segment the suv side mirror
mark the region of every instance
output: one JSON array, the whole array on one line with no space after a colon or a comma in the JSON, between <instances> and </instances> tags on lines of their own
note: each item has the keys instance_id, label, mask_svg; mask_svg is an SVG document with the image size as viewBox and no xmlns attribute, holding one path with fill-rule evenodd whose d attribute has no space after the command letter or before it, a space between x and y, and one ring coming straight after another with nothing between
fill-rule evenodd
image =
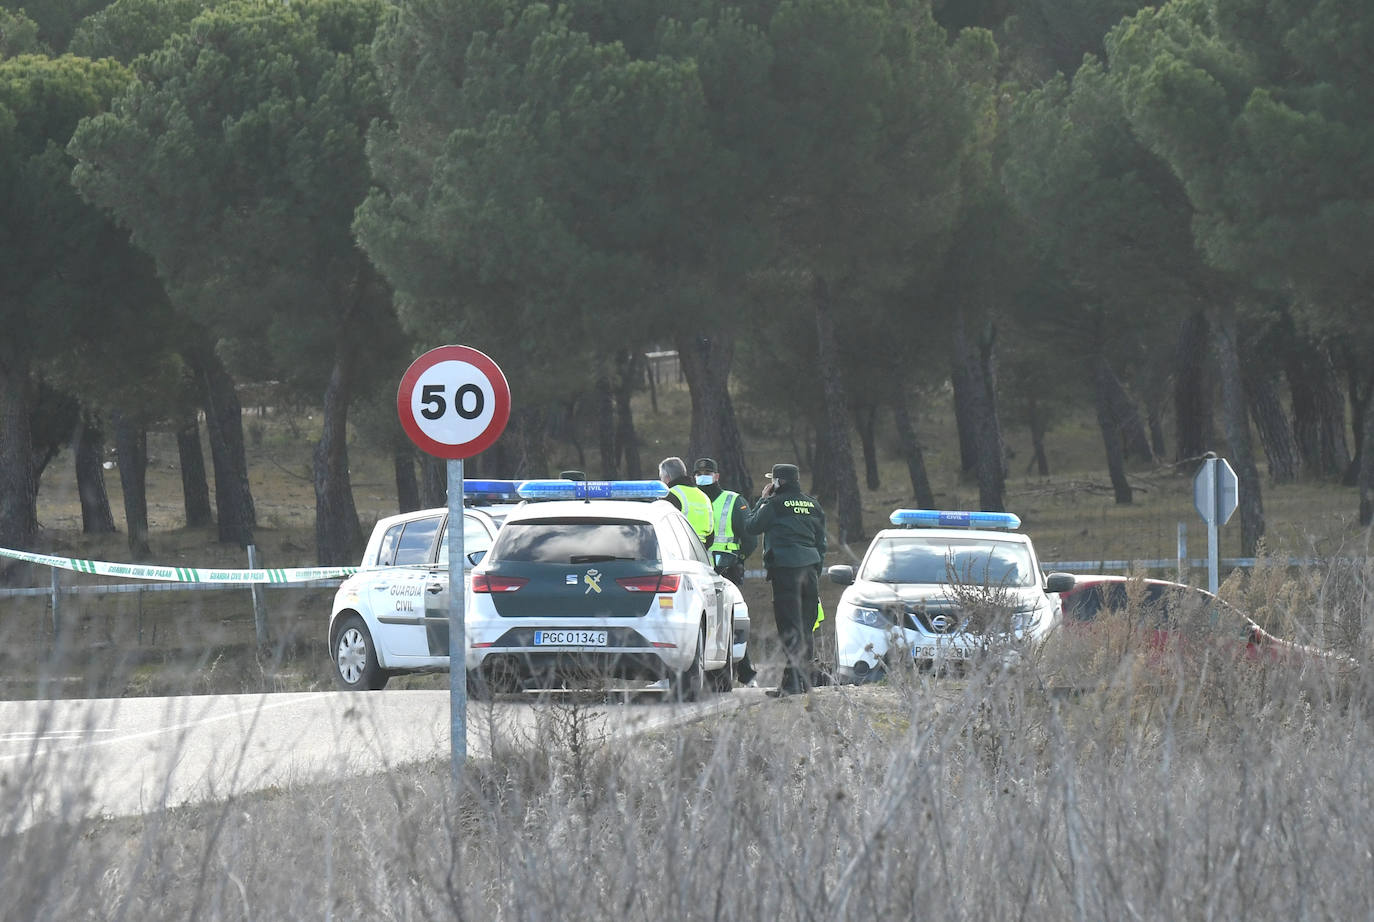
<instances>
[{"instance_id":1,"label":"suv side mirror","mask_svg":"<svg viewBox=\"0 0 1374 922\"><path fill-rule=\"evenodd\" d=\"M827 572L832 582L841 585L849 585L853 583L855 579L854 568L850 565L834 565L829 568Z\"/></svg>"},{"instance_id":2,"label":"suv side mirror","mask_svg":"<svg viewBox=\"0 0 1374 922\"><path fill-rule=\"evenodd\" d=\"M1045 582L1045 593L1062 593L1067 592L1073 589L1076 583L1076 578L1071 574L1060 572L1054 572L1047 576Z\"/></svg>"}]
</instances>

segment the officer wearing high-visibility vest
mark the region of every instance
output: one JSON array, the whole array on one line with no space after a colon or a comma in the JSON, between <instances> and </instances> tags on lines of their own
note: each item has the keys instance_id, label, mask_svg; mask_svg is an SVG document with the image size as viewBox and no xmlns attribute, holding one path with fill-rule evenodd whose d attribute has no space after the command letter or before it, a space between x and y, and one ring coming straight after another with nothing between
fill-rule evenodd
<instances>
[{"instance_id":1,"label":"officer wearing high-visibility vest","mask_svg":"<svg viewBox=\"0 0 1374 922\"><path fill-rule=\"evenodd\" d=\"M714 541L714 525L711 502L689 477L685 462L679 457L674 456L663 459L659 465L660 480L670 489L666 500L681 510L696 534L708 549Z\"/></svg>"},{"instance_id":2,"label":"officer wearing high-visibility vest","mask_svg":"<svg viewBox=\"0 0 1374 922\"><path fill-rule=\"evenodd\" d=\"M708 549L715 569L741 589L745 573L744 562L752 553L758 542L757 536L747 532L744 526L750 510L748 502L741 494L723 489L720 485L719 469L715 459L701 458L694 463L694 477L697 487L711 500L715 527L715 540ZM751 663L747 650L736 667L736 677L740 683L747 686L755 681L756 670Z\"/></svg>"}]
</instances>

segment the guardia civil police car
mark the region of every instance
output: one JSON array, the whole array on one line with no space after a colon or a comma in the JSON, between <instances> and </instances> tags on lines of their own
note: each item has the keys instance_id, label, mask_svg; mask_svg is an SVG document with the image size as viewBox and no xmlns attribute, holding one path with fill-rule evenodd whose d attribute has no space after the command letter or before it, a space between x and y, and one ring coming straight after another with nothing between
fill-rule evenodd
<instances>
[{"instance_id":1,"label":"guardia civil police car","mask_svg":"<svg viewBox=\"0 0 1374 922\"><path fill-rule=\"evenodd\" d=\"M846 587L836 609L837 676L841 682L861 682L878 678L899 661L914 661L921 665L962 663L991 649L1017 648L1043 640L1061 622L1062 611L1058 593L1072 589L1074 577L1060 573L1043 576L1030 536L1013 531L1021 525L1016 514L1000 513L899 509L889 516L894 527L876 534L858 567L839 565L828 568L831 580Z\"/></svg>"},{"instance_id":2,"label":"guardia civil police car","mask_svg":"<svg viewBox=\"0 0 1374 922\"><path fill-rule=\"evenodd\" d=\"M715 572L701 543L677 508L662 500L668 489L657 481L589 481L549 480L521 482L516 492L527 502L510 508L492 544L470 575L465 608L466 667L472 696L618 679L648 683L664 679L672 696L692 700L707 686L729 690L735 663L743 654L748 633L748 609L735 586ZM396 580L395 567L357 576L341 587L329 633L340 684L348 688L380 688L393 673L448 668L446 552L436 537L416 578Z\"/></svg>"},{"instance_id":3,"label":"guardia civil police car","mask_svg":"<svg viewBox=\"0 0 1374 922\"><path fill-rule=\"evenodd\" d=\"M442 666L447 666L448 570L447 507L398 514L378 520L372 532L357 573L345 580L336 592L327 635L336 681L348 690L381 689L393 673L436 669L435 650L443 653ZM489 549L506 515L519 501L516 480L464 480L463 549L466 557L465 572Z\"/></svg>"}]
</instances>

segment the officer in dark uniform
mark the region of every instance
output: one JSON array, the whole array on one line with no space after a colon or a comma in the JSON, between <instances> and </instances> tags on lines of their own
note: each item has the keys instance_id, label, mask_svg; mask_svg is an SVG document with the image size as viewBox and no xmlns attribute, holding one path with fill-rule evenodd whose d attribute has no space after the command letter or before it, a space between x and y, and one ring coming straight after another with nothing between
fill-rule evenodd
<instances>
[{"instance_id":1,"label":"officer in dark uniform","mask_svg":"<svg viewBox=\"0 0 1374 922\"><path fill-rule=\"evenodd\" d=\"M714 542L708 549L715 569L741 589L745 573L744 561L751 555L758 543L757 536L746 532L745 524L750 511L748 502L742 495L722 488L719 482L720 477L716 460L709 458L700 458L694 464L695 485L711 500L715 532ZM747 686L754 683L756 672L746 648L745 653L736 667L736 677L740 683Z\"/></svg>"},{"instance_id":2,"label":"officer in dark uniform","mask_svg":"<svg viewBox=\"0 0 1374 922\"><path fill-rule=\"evenodd\" d=\"M812 631L818 605L819 579L827 546L824 512L820 502L800 490L798 466L791 464L775 464L771 473L771 480L745 522L745 531L750 534L763 534L763 561L773 588L774 617L787 662L779 687L768 694L777 697L809 690L814 650Z\"/></svg>"}]
</instances>

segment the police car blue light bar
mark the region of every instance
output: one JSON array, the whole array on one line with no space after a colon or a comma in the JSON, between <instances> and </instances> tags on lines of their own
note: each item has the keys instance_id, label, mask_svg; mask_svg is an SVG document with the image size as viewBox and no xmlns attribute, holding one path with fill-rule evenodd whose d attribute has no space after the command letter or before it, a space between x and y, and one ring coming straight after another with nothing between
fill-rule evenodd
<instances>
[{"instance_id":1,"label":"police car blue light bar","mask_svg":"<svg viewBox=\"0 0 1374 922\"><path fill-rule=\"evenodd\" d=\"M948 527L1017 529L1021 524L1020 516L1010 513L971 511L955 511L908 509L897 509L890 516L890 520L893 525L908 527Z\"/></svg>"},{"instance_id":2,"label":"police car blue light bar","mask_svg":"<svg viewBox=\"0 0 1374 922\"><path fill-rule=\"evenodd\" d=\"M626 500L661 499L668 495L668 487L661 482L656 480L578 481L556 479L552 480L531 480L520 483L516 493L522 498L528 500L622 499Z\"/></svg>"},{"instance_id":3,"label":"police car blue light bar","mask_svg":"<svg viewBox=\"0 0 1374 922\"><path fill-rule=\"evenodd\" d=\"M464 497L493 497L513 500L518 499L517 490L520 482L513 480L463 479L463 485Z\"/></svg>"}]
</instances>

